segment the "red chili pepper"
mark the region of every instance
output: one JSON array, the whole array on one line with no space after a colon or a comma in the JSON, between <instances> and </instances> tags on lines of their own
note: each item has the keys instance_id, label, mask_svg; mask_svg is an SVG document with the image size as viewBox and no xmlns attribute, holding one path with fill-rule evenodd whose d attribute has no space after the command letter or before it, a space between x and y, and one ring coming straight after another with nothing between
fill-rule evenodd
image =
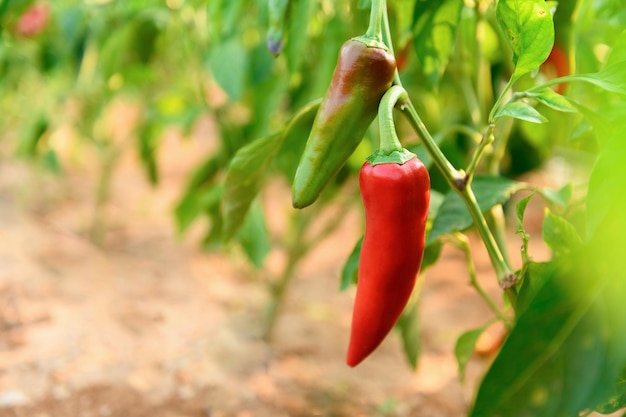
<instances>
[{"instance_id":1,"label":"red chili pepper","mask_svg":"<svg viewBox=\"0 0 626 417\"><path fill-rule=\"evenodd\" d=\"M428 171L420 160L413 156L404 163L375 162L366 161L360 170L360 189L365 210L366 226L360 256L356 298L353 313L351 333L346 363L353 368L377 348L396 323L408 301L415 285L423 255L425 228L428 212L430 183Z\"/></svg>"},{"instance_id":2,"label":"red chili pepper","mask_svg":"<svg viewBox=\"0 0 626 417\"><path fill-rule=\"evenodd\" d=\"M20 17L17 23L16 29L16 33L22 36L28 37L32 37L37 35L44 30L49 18L50 11L49 10L49 6L45 3L35 3L26 10Z\"/></svg>"},{"instance_id":3,"label":"red chili pepper","mask_svg":"<svg viewBox=\"0 0 626 417\"><path fill-rule=\"evenodd\" d=\"M565 51L558 45L554 44L552 49L548 57L541 67L541 72L549 79L567 76L570 72L569 65L569 59ZM566 83L560 83L553 87L557 93L562 94L566 87Z\"/></svg>"}]
</instances>

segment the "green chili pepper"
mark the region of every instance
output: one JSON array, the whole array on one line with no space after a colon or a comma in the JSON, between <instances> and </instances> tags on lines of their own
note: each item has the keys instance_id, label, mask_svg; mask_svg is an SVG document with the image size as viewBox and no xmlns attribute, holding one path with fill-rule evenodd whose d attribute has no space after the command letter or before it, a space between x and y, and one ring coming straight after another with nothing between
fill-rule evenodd
<instances>
[{"instance_id":1,"label":"green chili pepper","mask_svg":"<svg viewBox=\"0 0 626 417\"><path fill-rule=\"evenodd\" d=\"M385 91L391 86L397 64L392 53L380 41L362 37L349 40L342 46L332 80L323 100L315 120L303 154L296 172L292 192L292 203L295 208L303 208L313 203L331 178L337 173L359 144L369 126L376 116L378 105Z\"/></svg>"},{"instance_id":2,"label":"green chili pepper","mask_svg":"<svg viewBox=\"0 0 626 417\"><path fill-rule=\"evenodd\" d=\"M289 0L268 0L269 14L269 27L266 38L267 47L272 55L277 56L281 53L284 44L285 20L289 4Z\"/></svg>"}]
</instances>

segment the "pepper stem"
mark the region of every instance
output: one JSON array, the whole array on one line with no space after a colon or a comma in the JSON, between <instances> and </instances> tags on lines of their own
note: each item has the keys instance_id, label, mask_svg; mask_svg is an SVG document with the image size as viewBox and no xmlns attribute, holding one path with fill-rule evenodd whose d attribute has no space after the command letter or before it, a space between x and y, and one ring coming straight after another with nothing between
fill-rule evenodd
<instances>
[{"instance_id":1,"label":"pepper stem","mask_svg":"<svg viewBox=\"0 0 626 417\"><path fill-rule=\"evenodd\" d=\"M408 99L408 95L404 88L396 85L389 88L383 96L379 104L378 111L380 138L380 142L379 149L367 158L371 165L375 165L383 163L390 163L403 164L416 156L403 148L397 135L393 115L393 110L397 103Z\"/></svg>"},{"instance_id":2,"label":"pepper stem","mask_svg":"<svg viewBox=\"0 0 626 417\"><path fill-rule=\"evenodd\" d=\"M370 18L369 25L365 35L365 37L373 39L382 42L382 23L384 15L386 8L386 0L371 0Z\"/></svg>"},{"instance_id":3,"label":"pepper stem","mask_svg":"<svg viewBox=\"0 0 626 417\"><path fill-rule=\"evenodd\" d=\"M400 86L391 86L383 96L379 105L378 111L380 136L380 151L389 154L394 151L398 151L402 149L402 146L397 135L393 115L393 110L397 102L401 100L405 100L408 96L406 90Z\"/></svg>"}]
</instances>

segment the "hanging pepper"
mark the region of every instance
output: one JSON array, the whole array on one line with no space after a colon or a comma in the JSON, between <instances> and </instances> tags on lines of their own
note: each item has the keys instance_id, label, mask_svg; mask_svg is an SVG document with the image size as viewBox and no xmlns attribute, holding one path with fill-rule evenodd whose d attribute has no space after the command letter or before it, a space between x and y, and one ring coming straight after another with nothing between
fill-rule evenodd
<instances>
[{"instance_id":1,"label":"hanging pepper","mask_svg":"<svg viewBox=\"0 0 626 417\"><path fill-rule=\"evenodd\" d=\"M269 22L269 26L266 38L266 44L269 51L275 57L281 53L284 45L285 29L285 22L289 6L289 0L268 0Z\"/></svg>"},{"instance_id":2,"label":"hanging pepper","mask_svg":"<svg viewBox=\"0 0 626 417\"><path fill-rule=\"evenodd\" d=\"M358 279L347 358L347 364L352 367L356 366L377 348L396 323L408 301L414 288L421 264L425 241L425 229L429 205L430 183L428 172L422 162L413 154L401 147L396 135L391 113L394 103L406 92L400 87L392 87L381 103L379 118L381 125L381 149L369 157L362 167L360 173L360 189L365 211L366 227L359 260Z\"/></svg>"},{"instance_id":3,"label":"hanging pepper","mask_svg":"<svg viewBox=\"0 0 626 417\"><path fill-rule=\"evenodd\" d=\"M359 144L369 126L376 116L378 105L385 91L391 86L396 67L395 57L381 41L379 15L385 2L373 2L372 15L367 33L363 36L351 39L344 43L340 51L337 65L333 74L331 83L321 104L295 175L292 191L292 203L295 208L303 208L313 203L331 178L337 173Z\"/></svg>"}]
</instances>

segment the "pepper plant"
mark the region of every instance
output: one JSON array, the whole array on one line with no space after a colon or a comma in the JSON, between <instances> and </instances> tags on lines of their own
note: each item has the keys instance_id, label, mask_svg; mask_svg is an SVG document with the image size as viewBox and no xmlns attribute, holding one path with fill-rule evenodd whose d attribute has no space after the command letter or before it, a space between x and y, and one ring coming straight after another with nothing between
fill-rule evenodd
<instances>
[{"instance_id":1,"label":"pepper plant","mask_svg":"<svg viewBox=\"0 0 626 417\"><path fill-rule=\"evenodd\" d=\"M467 262L467 276L458 277L460 286L468 279L494 315L486 324L459 335L455 350L461 378L480 334L495 320L507 327L507 336L477 389L468 416L574 416L613 412L626 407L626 308L626 259L621 252L626 231L626 196L622 179L626 156L626 6L617 0L337 0L215 0L106 2L0 0L0 122L3 127L0 151L32 159L58 174L71 165L59 151L58 137L70 125L76 150L91 146L100 153L100 184L96 187L93 238L97 242L106 231L101 225L102 209L117 160L126 152L136 152L150 182L158 186L160 140L167 129L177 128L187 137L205 116L216 124L219 141L192 172L173 213L181 234L200 219L206 220L202 245L209 250L242 251L270 295L261 334L269 343L290 283L298 277L298 263L344 220L346 213L360 210L359 192L365 209L364 238L357 240L337 281L340 289L357 286L347 363L356 367L396 326L408 365L419 367L419 295L415 281L428 279L428 268L438 262L443 244L462 250ZM486 250L505 302L492 301L477 279L468 233L476 233ZM117 143L103 127L108 109L122 100L140 110L131 135ZM284 230L279 235L268 226L265 201L270 184L292 188ZM520 180L520 175L556 161L570 171L556 189ZM546 207L541 236L531 236L525 228L525 212L530 200L541 200ZM264 266L271 249L285 253L283 269L274 275ZM552 252L550 260L535 262L530 243L541 238ZM507 225L516 226L517 245L507 245Z\"/></svg>"},{"instance_id":2,"label":"pepper plant","mask_svg":"<svg viewBox=\"0 0 626 417\"><path fill-rule=\"evenodd\" d=\"M370 173L360 173L367 222L365 240L356 246L341 276L343 288L359 276L348 364L354 367L376 347L394 324L415 323L398 319L409 298L422 256L419 241L425 239L427 259L421 270L436 262L442 245L448 241L465 251L472 284L508 330L507 337L479 387L469 416L576 416L597 411L608 413L626 406L626 388L620 381L626 366L626 313L621 301L626 295L625 266L620 240L626 234L626 199L620 191L620 169L626 161L626 148L620 134L624 126L626 71L623 42L614 31L602 54L589 48L582 34L593 27L592 19L621 22L625 7L611 2L568 2L562 5L538 0L388 2L374 0L370 2L370 26L365 35L378 47L392 52L396 41L411 42L417 64L402 76L396 71L389 93L395 98L379 100L381 133L371 137L380 139L382 159L402 149L396 140L392 109L403 115L419 140L412 145L435 177L432 193L437 194L425 238L416 223L429 203L427 195L413 206L411 188L395 187L391 178L369 189ZM372 118L362 113L370 98L353 104L352 94L362 88L374 93L368 82L386 82L374 65L357 57L348 62L342 49L335 75L315 119L294 180L294 207L310 205L355 150ZM515 180L517 152L536 153L541 164L543 151L565 146L588 163L574 165L590 179L554 190ZM494 275L506 299L502 310L478 284L466 235L468 229L476 230L489 255ZM529 200L542 197L547 205L541 236L554 254L549 261L535 262L528 249L531 237L524 229L524 214ZM291 132L290 123L278 138L258 140L239 151L255 163L253 170L265 172ZM419 114L430 112L426 104L450 87L457 87L462 107L430 128ZM516 204L521 266L515 269L511 261L513 251L506 245L504 207L514 194L524 191L528 194ZM242 195L239 184L226 178L225 218L240 217L262 186L259 180ZM461 374L478 337L487 325L460 335L455 351ZM409 344L411 330L403 329L407 356L412 364L417 364L416 349ZM464 153L448 157L444 141L462 141ZM386 163L410 170L411 156ZM405 252L388 244L392 236L413 250ZM419 233L417 246L403 241L407 234ZM234 159L228 173L247 171ZM378 243L367 239L370 227L378 236ZM312 108L306 108L293 119L298 123ZM424 181L416 177L408 183L414 188ZM412 12L412 21L406 23L406 11ZM378 274L375 285L369 275Z\"/></svg>"}]
</instances>

